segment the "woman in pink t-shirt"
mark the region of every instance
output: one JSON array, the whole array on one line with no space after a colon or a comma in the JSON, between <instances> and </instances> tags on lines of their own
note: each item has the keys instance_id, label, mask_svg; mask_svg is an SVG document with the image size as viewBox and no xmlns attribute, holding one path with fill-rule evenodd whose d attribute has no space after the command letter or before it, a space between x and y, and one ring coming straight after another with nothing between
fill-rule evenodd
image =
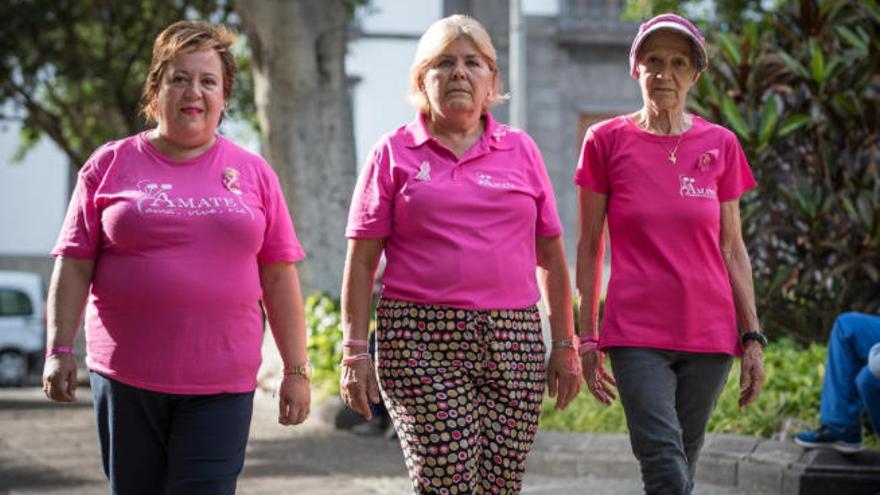
<instances>
[{"instance_id":1,"label":"woman in pink t-shirt","mask_svg":"<svg viewBox=\"0 0 880 495\"><path fill-rule=\"evenodd\" d=\"M752 403L758 396L764 379L762 349L765 342L756 312L749 257L742 239L738 199L756 185L739 143L730 131L684 112L687 95L708 62L704 38L693 24L677 15L664 14L644 23L633 41L630 54L631 76L639 81L644 104L640 111L596 124L587 131L574 183L579 185L580 219L577 282L580 298L581 351L584 376L591 393L604 404L614 399L615 379L627 419L633 451L640 462L646 494L686 494L692 491L694 474L707 423L726 380L733 356L743 353L740 406ZM597 326L604 246L603 231L606 218L613 246L611 272L601 331ZM613 378L602 368L606 351L610 356Z\"/></svg>"},{"instance_id":2,"label":"woman in pink t-shirt","mask_svg":"<svg viewBox=\"0 0 880 495\"><path fill-rule=\"evenodd\" d=\"M157 37L144 93L144 115L158 127L100 147L83 166L54 252L56 262L48 297L47 355L43 377L45 393L52 401L75 401L77 367L71 351L84 306L90 377L104 468L113 494L151 494L233 493L244 461L263 334L262 302L285 368L279 391L279 423L289 425L304 421L309 411L310 394L304 314L295 262L303 257L276 175L264 160L216 134L237 71L230 47L235 37L228 28L184 20L168 27Z\"/></svg>"},{"instance_id":3,"label":"woman in pink t-shirt","mask_svg":"<svg viewBox=\"0 0 880 495\"><path fill-rule=\"evenodd\" d=\"M370 419L370 402L379 402L380 387L399 438L415 493L518 493L537 426L546 381L559 409L565 408L583 386L574 346L569 281L553 193L541 156L533 141L523 132L495 122L487 109L502 99L495 50L486 30L471 17L455 15L433 23L421 37L410 73L410 95L420 111L415 120L380 139L355 189L346 234L350 240L342 293L344 345L341 395L348 406ZM381 299L376 310L377 376L367 350L373 277L383 251L386 259ZM546 370L540 318L535 304L540 297L544 293L554 343Z\"/></svg>"}]
</instances>

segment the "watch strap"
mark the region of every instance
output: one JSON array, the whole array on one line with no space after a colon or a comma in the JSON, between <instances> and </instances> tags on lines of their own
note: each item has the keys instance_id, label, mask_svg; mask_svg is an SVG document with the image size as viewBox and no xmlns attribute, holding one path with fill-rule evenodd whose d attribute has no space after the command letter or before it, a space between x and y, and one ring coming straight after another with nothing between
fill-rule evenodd
<instances>
[{"instance_id":1,"label":"watch strap","mask_svg":"<svg viewBox=\"0 0 880 495\"><path fill-rule=\"evenodd\" d=\"M740 338L741 342L743 346L750 341L757 341L763 349L768 345L768 341L765 334L759 331L751 331L742 334Z\"/></svg>"}]
</instances>

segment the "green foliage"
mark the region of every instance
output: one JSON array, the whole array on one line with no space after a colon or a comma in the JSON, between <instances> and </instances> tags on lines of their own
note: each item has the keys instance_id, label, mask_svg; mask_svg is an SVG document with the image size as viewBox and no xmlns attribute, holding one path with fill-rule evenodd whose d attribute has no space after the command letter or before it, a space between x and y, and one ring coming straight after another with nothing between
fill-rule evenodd
<instances>
[{"instance_id":1,"label":"green foliage","mask_svg":"<svg viewBox=\"0 0 880 495\"><path fill-rule=\"evenodd\" d=\"M339 302L326 294L317 293L308 297L305 302L306 321L308 334L308 354L314 370L312 381L320 394L334 395L339 393L339 364L342 358L342 332Z\"/></svg>"},{"instance_id":2,"label":"green foliage","mask_svg":"<svg viewBox=\"0 0 880 495\"><path fill-rule=\"evenodd\" d=\"M670 12L677 13L684 15L693 21L712 21L738 25L745 19L763 15L768 9L785 0L776 0L776 2L768 2L764 0L715 0L711 1L703 0L626 0L624 10L621 16L622 21L641 22L657 15Z\"/></svg>"},{"instance_id":3,"label":"green foliage","mask_svg":"<svg viewBox=\"0 0 880 495\"><path fill-rule=\"evenodd\" d=\"M765 387L757 402L741 410L738 405L740 372L738 359L734 364L724 390L709 424L709 430L715 432L746 434L768 437L782 428L784 419L796 419L811 424L817 421L827 347L820 344L811 344L807 349L789 339L775 341L765 350Z\"/></svg>"},{"instance_id":4,"label":"green foliage","mask_svg":"<svg viewBox=\"0 0 880 495\"><path fill-rule=\"evenodd\" d=\"M845 310L875 313L880 309L880 127L880 18L876 2L804 0L782 4L777 10L755 20L747 20L736 34L708 28L712 66L699 82L689 106L695 112L731 128L738 135L759 182L758 192L747 195L743 204L744 231L753 265L758 309L767 329L774 334L787 334L802 342L825 342L835 316Z\"/></svg>"},{"instance_id":5,"label":"green foliage","mask_svg":"<svg viewBox=\"0 0 880 495\"><path fill-rule=\"evenodd\" d=\"M813 344L805 348L790 339L783 339L775 342L765 350L765 370L767 376L764 389L759 398L754 404L742 409L738 407L739 391L739 360L735 361L724 390L708 426L710 432L769 437L787 426L788 421L800 428L818 427L819 402L824 374L824 366L827 348L820 344ZM554 399L546 398L542 406L541 428L580 432L615 433L627 433L625 417L618 398L611 406L604 406L592 397L586 388L564 412L553 410ZM880 448L880 441L874 436L865 435L865 443L870 448Z\"/></svg>"},{"instance_id":6,"label":"green foliage","mask_svg":"<svg viewBox=\"0 0 880 495\"><path fill-rule=\"evenodd\" d=\"M766 384L757 402L744 409L738 408L739 388L739 360L735 361L724 390L709 424L709 431L768 437L783 428L787 419L805 427L817 427L819 405L827 348L820 343L804 347L788 337L774 342L765 351ZM307 298L305 304L308 338L308 354L314 368L313 383L318 397L339 394L339 364L342 358L342 332L339 302L326 294L318 293ZM626 421L619 399L607 407L596 401L585 389L564 412L553 411L554 399L545 398L542 408L541 428L581 432L626 433ZM866 445L870 448L880 449L880 441L875 437L865 437Z\"/></svg>"},{"instance_id":7,"label":"green foliage","mask_svg":"<svg viewBox=\"0 0 880 495\"><path fill-rule=\"evenodd\" d=\"M3 21L0 31L0 103L5 104L0 120L21 120L23 127L18 155L20 159L44 134L59 146L73 166L80 167L94 149L108 140L121 138L144 129L146 124L139 114L139 100L151 57L152 43L160 31L175 21L192 17L230 24L233 20L231 3L226 0L137 0L115 1L87 0L14 0L0 3L0 17ZM252 91L234 93L247 109L252 107ZM246 89L251 89L249 71L242 71L238 78Z\"/></svg>"}]
</instances>

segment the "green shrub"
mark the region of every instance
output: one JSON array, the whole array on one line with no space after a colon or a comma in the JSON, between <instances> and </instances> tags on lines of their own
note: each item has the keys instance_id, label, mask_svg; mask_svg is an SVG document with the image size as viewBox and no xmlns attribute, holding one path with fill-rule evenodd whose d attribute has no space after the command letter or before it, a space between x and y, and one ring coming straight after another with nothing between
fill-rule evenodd
<instances>
[{"instance_id":1,"label":"green shrub","mask_svg":"<svg viewBox=\"0 0 880 495\"><path fill-rule=\"evenodd\" d=\"M724 25L709 28L712 66L701 78L690 102L691 110L736 132L758 181L758 191L745 195L742 205L744 233L753 265L758 312L767 330L774 335L789 335L804 343L826 341L835 317L842 311L878 312L880 305L880 100L880 10L875 0L804 0L779 3L778 9L738 25L735 32L726 32Z\"/></svg>"},{"instance_id":2,"label":"green shrub","mask_svg":"<svg viewBox=\"0 0 880 495\"><path fill-rule=\"evenodd\" d=\"M318 398L339 393L339 364L342 358L342 332L339 302L326 294L317 293L308 297L305 302L305 310L308 335L308 354L314 370L312 379Z\"/></svg>"},{"instance_id":3,"label":"green shrub","mask_svg":"<svg viewBox=\"0 0 880 495\"><path fill-rule=\"evenodd\" d=\"M781 429L787 420L804 427L817 427L820 396L827 348L819 343L804 347L789 338L774 341L765 351L765 364L766 380L764 390L756 403L744 409L738 408L739 386L739 360L735 361L727 383L709 425L709 431L768 437ZM305 307L309 339L308 346L309 356L314 368L313 382L317 399L339 393L339 366L342 356L342 334L339 302L325 294L315 294L306 299ZM542 407L541 428L580 432L626 433L626 422L619 400L607 407L599 403L585 389L565 412L553 411L554 399L546 397ZM866 445L880 450L880 441L875 437L866 437Z\"/></svg>"},{"instance_id":4,"label":"green shrub","mask_svg":"<svg viewBox=\"0 0 880 495\"><path fill-rule=\"evenodd\" d=\"M765 365L766 379L764 388L759 398L754 404L742 409L738 407L739 391L739 359L735 361L724 390L708 426L710 432L726 433L769 437L783 428L788 421L797 428L818 426L819 404L827 349L824 345L813 344L806 348L790 339L781 339L772 343L765 351ZM627 433L625 418L618 399L610 406L603 406L585 389L566 411L558 412L553 409L554 400L546 397L542 409L541 428L580 432ZM866 444L873 448L880 448L880 442L874 436L865 436Z\"/></svg>"}]
</instances>

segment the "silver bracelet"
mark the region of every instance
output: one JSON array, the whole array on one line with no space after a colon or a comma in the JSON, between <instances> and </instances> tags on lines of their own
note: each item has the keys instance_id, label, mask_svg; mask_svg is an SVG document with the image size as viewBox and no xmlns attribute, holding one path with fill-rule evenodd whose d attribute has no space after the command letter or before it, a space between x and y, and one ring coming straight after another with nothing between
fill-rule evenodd
<instances>
[{"instance_id":1,"label":"silver bracelet","mask_svg":"<svg viewBox=\"0 0 880 495\"><path fill-rule=\"evenodd\" d=\"M553 339L551 342L553 348L566 348L575 349L577 348L575 339Z\"/></svg>"}]
</instances>

